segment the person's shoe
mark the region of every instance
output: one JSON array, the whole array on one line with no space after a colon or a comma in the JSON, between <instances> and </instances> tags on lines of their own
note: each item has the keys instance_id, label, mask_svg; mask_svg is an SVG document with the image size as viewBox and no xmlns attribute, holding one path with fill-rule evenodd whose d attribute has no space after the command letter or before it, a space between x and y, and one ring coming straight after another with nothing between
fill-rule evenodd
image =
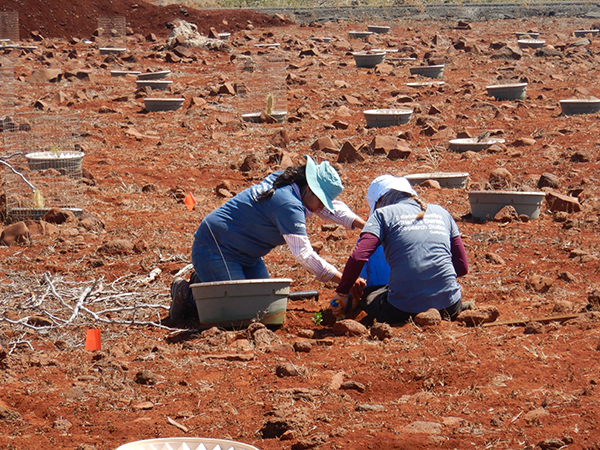
<instances>
[{"instance_id":1,"label":"person's shoe","mask_svg":"<svg viewBox=\"0 0 600 450\"><path fill-rule=\"evenodd\" d=\"M172 302L169 311L169 317L173 320L179 320L185 318L185 313L189 308L189 300L191 292L188 281L181 277L176 277L171 284L171 296Z\"/></svg>"}]
</instances>

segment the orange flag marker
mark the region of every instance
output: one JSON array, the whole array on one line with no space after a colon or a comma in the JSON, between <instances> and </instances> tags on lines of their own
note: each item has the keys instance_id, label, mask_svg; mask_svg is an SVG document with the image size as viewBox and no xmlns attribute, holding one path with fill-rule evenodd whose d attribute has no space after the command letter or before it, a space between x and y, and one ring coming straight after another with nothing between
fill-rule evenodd
<instances>
[{"instance_id":1,"label":"orange flag marker","mask_svg":"<svg viewBox=\"0 0 600 450\"><path fill-rule=\"evenodd\" d=\"M184 202L184 203L190 211L192 211L196 202L195 198L194 197L191 192L185 197Z\"/></svg>"},{"instance_id":2,"label":"orange flag marker","mask_svg":"<svg viewBox=\"0 0 600 450\"><path fill-rule=\"evenodd\" d=\"M91 329L87 331L85 345L85 350L101 350L101 338L100 329Z\"/></svg>"}]
</instances>

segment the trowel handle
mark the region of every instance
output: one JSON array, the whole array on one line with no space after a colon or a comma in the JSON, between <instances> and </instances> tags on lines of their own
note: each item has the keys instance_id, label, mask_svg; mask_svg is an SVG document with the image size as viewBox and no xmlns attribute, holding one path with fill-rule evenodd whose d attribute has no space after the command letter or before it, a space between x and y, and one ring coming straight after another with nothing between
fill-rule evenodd
<instances>
[{"instance_id":1,"label":"trowel handle","mask_svg":"<svg viewBox=\"0 0 600 450\"><path fill-rule=\"evenodd\" d=\"M289 300L296 300L312 298L318 299L319 294L317 290L308 290L310 291L290 292L288 295Z\"/></svg>"}]
</instances>

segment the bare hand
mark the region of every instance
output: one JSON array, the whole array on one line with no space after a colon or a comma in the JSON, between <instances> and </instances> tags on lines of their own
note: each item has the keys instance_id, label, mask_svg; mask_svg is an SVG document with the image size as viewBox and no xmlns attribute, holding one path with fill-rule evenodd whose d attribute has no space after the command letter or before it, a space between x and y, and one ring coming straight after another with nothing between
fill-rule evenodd
<instances>
[{"instance_id":1,"label":"bare hand","mask_svg":"<svg viewBox=\"0 0 600 450\"><path fill-rule=\"evenodd\" d=\"M348 294L336 294L334 298L331 300L330 304L332 312L335 317L342 317L345 312L348 300Z\"/></svg>"},{"instance_id":2,"label":"bare hand","mask_svg":"<svg viewBox=\"0 0 600 450\"><path fill-rule=\"evenodd\" d=\"M358 303L362 297L363 289L366 285L366 280L362 278L358 278L350 290L350 293L352 297L352 307L353 311L358 305Z\"/></svg>"}]
</instances>

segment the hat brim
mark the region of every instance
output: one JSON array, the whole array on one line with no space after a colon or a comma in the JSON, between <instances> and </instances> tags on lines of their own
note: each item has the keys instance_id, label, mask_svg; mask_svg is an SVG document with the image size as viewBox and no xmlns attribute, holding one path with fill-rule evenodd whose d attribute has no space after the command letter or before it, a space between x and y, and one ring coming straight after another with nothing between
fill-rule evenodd
<instances>
[{"instance_id":1,"label":"hat brim","mask_svg":"<svg viewBox=\"0 0 600 450\"><path fill-rule=\"evenodd\" d=\"M308 185L311 190L328 210L334 213L334 209L332 201L325 193L321 187L318 181L317 176L317 165L311 157L307 155L306 172L306 177Z\"/></svg>"}]
</instances>

